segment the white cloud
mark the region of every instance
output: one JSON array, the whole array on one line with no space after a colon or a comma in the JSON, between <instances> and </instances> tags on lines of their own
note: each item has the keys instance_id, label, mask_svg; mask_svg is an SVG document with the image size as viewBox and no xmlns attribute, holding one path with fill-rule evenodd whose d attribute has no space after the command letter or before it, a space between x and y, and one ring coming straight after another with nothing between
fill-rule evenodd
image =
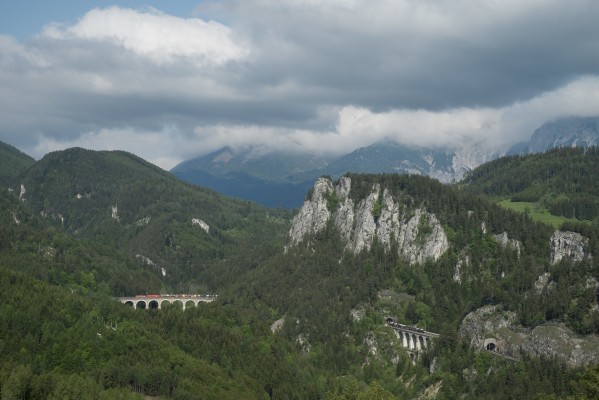
<instances>
[{"instance_id":1,"label":"white cloud","mask_svg":"<svg viewBox=\"0 0 599 400\"><path fill-rule=\"evenodd\" d=\"M241 59L247 55L247 49L235 42L230 28L215 21L207 21L197 18L180 18L168 15L154 9L144 12L116 7L104 9L94 9L90 11L74 25L65 27L55 24L46 27L41 35L50 38L64 40L82 39L87 40L108 41L122 46L128 50L149 58L159 64L169 64L181 59L186 59L201 65L210 64L223 64L229 61Z\"/></svg>"},{"instance_id":2,"label":"white cloud","mask_svg":"<svg viewBox=\"0 0 599 400\"><path fill-rule=\"evenodd\" d=\"M483 143L493 146L507 146L526 139L543 123L557 118L571 116L599 116L599 77L584 77L556 90L545 93L528 101L516 103L508 107L492 108L457 108L440 111L399 109L385 112L374 112L363 107L345 106L338 111L335 120L335 128L328 131L320 131L300 129L266 128L259 126L228 126L222 125L197 128L195 140L206 153L227 145L235 144L242 147L259 146L264 149L283 151L309 151L317 153L342 154L384 139L390 139L407 146L454 147L468 142Z\"/></svg>"}]
</instances>

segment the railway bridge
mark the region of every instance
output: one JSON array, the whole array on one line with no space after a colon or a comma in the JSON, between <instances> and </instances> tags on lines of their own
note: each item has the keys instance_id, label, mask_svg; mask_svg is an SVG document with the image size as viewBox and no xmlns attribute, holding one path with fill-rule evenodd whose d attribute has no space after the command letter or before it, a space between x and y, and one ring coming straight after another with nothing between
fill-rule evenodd
<instances>
[{"instance_id":1,"label":"railway bridge","mask_svg":"<svg viewBox=\"0 0 599 400\"><path fill-rule=\"evenodd\" d=\"M117 297L116 299L122 303L138 309L160 309L165 305L171 305L178 304L184 310L189 307L195 307L201 302L211 302L217 299L217 295L203 295L181 294L151 294L147 295L141 295L125 297Z\"/></svg>"},{"instance_id":2,"label":"railway bridge","mask_svg":"<svg viewBox=\"0 0 599 400\"><path fill-rule=\"evenodd\" d=\"M389 327L393 328L397 336L401 341L403 347L410 351L415 351L417 352L424 348L424 349L430 347L432 340L438 338L440 335L436 333L426 331L420 328L414 326L406 325L397 322L392 318L387 318L386 323Z\"/></svg>"}]
</instances>

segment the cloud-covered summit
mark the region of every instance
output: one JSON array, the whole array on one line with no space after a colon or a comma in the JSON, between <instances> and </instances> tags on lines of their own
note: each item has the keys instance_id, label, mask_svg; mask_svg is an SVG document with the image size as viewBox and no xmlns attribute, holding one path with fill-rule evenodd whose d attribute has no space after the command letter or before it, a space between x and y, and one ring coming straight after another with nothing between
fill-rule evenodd
<instances>
[{"instance_id":1,"label":"cloud-covered summit","mask_svg":"<svg viewBox=\"0 0 599 400\"><path fill-rule=\"evenodd\" d=\"M306 150L318 153L343 153L385 138L409 145L440 146L469 141L509 144L526 138L545 121L564 116L599 115L599 3L589 0L562 2L549 0L519 1L358 0L319 2L308 0L276 2L261 0L227 0L201 3L194 17L182 18L153 9L93 8L72 24L52 20L33 37L22 43L4 31L0 37L0 139L38 157L48 151L73 146L101 149L125 148L168 169L179 161L227 145Z\"/></svg>"}]
</instances>

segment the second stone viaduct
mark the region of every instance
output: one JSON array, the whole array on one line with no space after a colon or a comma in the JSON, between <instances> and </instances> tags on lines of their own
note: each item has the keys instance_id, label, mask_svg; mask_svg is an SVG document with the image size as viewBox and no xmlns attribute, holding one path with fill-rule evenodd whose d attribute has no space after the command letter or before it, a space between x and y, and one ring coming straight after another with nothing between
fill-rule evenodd
<instances>
[{"instance_id":1,"label":"second stone viaduct","mask_svg":"<svg viewBox=\"0 0 599 400\"><path fill-rule=\"evenodd\" d=\"M393 318L387 318L386 322L389 327L393 328L397 336L401 341L403 347L410 351L415 351L417 352L423 349L430 347L432 339L438 338L439 334L426 331L420 328L399 323L393 320Z\"/></svg>"}]
</instances>

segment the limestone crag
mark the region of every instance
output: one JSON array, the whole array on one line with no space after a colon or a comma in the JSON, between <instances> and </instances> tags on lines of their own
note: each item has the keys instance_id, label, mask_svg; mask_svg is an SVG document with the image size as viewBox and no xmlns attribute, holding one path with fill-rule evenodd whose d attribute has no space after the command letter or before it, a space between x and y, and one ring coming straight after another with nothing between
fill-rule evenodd
<instances>
[{"instance_id":1,"label":"limestone crag","mask_svg":"<svg viewBox=\"0 0 599 400\"><path fill-rule=\"evenodd\" d=\"M377 228L375 218L372 212L378 198L379 186L377 184L367 198L361 201L358 205L355 221L355 228L353 232L353 243L348 243L348 247L356 253L358 253L364 249L369 250L373 242ZM340 223L343 224L346 230L349 228L349 224L341 220Z\"/></svg>"},{"instance_id":2,"label":"limestone crag","mask_svg":"<svg viewBox=\"0 0 599 400\"><path fill-rule=\"evenodd\" d=\"M493 235L493 238L504 248L510 249L516 251L519 257L521 252L522 246L521 242L517 240L509 238L507 232L503 232L502 234Z\"/></svg>"},{"instance_id":3,"label":"limestone crag","mask_svg":"<svg viewBox=\"0 0 599 400\"><path fill-rule=\"evenodd\" d=\"M400 254L411 264L422 263L429 258L436 260L448 249L449 243L446 235L436 216L422 208L410 209L393 197L389 188L381 188L379 184L374 184L369 194L357 204L350 198L351 182L350 177L343 177L335 188L329 179L319 178L315 184L311 198L306 200L293 221L290 231L290 246L295 246L302 242L306 235L322 231L331 218L338 230L348 249L356 254L364 250L369 250L376 239L388 251L396 243ZM332 205L328 203L332 197L336 197Z\"/></svg>"},{"instance_id":4,"label":"limestone crag","mask_svg":"<svg viewBox=\"0 0 599 400\"><path fill-rule=\"evenodd\" d=\"M576 232L564 231L556 230L551 238L551 253L550 260L551 264L555 264L565 258L575 261L581 261L590 256L588 252L588 245L589 239Z\"/></svg>"},{"instance_id":5,"label":"limestone crag","mask_svg":"<svg viewBox=\"0 0 599 400\"><path fill-rule=\"evenodd\" d=\"M596 336L578 337L569 329L562 324L548 324L535 327L523 342L520 347L523 352L536 355L538 357L550 358L557 357L571 366L575 367L579 367L597 363L599 360L599 340Z\"/></svg>"},{"instance_id":6,"label":"limestone crag","mask_svg":"<svg viewBox=\"0 0 599 400\"><path fill-rule=\"evenodd\" d=\"M413 217L406 219L402 219L399 230L398 241L400 254L407 258L410 264L418 263L422 263L429 258L436 260L449 248L449 243L446 235L436 216L421 209L416 209ZM422 226L422 220L425 220L425 226ZM429 233L422 233L428 229Z\"/></svg>"},{"instance_id":7,"label":"limestone crag","mask_svg":"<svg viewBox=\"0 0 599 400\"><path fill-rule=\"evenodd\" d=\"M549 272L545 272L538 277L534 284L535 291L539 294L543 293L543 291L550 291L556 286L555 282L551 281L551 273Z\"/></svg>"},{"instance_id":8,"label":"limestone crag","mask_svg":"<svg viewBox=\"0 0 599 400\"><path fill-rule=\"evenodd\" d=\"M594 335L582 337L575 334L563 324L548 323L538 326L531 330L525 328L518 324L518 318L515 312L503 311L500 306L487 305L470 313L463 319L458 332L460 337L469 339L472 346L483 351L485 343L491 341L496 344L496 351L502 354L518 358L525 354L538 357L551 358L556 357L573 367L579 367L599 362L599 338Z\"/></svg>"},{"instance_id":9,"label":"limestone crag","mask_svg":"<svg viewBox=\"0 0 599 400\"><path fill-rule=\"evenodd\" d=\"M316 233L324 229L331 214L327 207L327 201L326 196L333 192L333 186L330 180L325 178L319 178L314 185L314 190L310 199L305 201L298 214L294 217L290 233L291 245L299 244L306 235Z\"/></svg>"},{"instance_id":10,"label":"limestone crag","mask_svg":"<svg viewBox=\"0 0 599 400\"><path fill-rule=\"evenodd\" d=\"M397 238L399 233L400 219L399 205L394 202L393 198L387 189L385 187L382 197L382 207L380 215L377 222L377 238L383 245L386 250L389 250L391 246L393 237Z\"/></svg>"},{"instance_id":11,"label":"limestone crag","mask_svg":"<svg viewBox=\"0 0 599 400\"><path fill-rule=\"evenodd\" d=\"M492 305L487 305L471 312L463 319L458 332L458 335L463 338L469 338L472 347L479 349L483 347L484 340L489 337L494 336L502 328L511 328L516 324L517 316L516 312L506 311L506 312L498 310L496 306Z\"/></svg>"},{"instance_id":12,"label":"limestone crag","mask_svg":"<svg viewBox=\"0 0 599 400\"><path fill-rule=\"evenodd\" d=\"M470 264L470 258L468 254L464 251L462 251L459 255L454 270L453 280L461 285L462 281L462 277L464 268L467 268Z\"/></svg>"},{"instance_id":13,"label":"limestone crag","mask_svg":"<svg viewBox=\"0 0 599 400\"><path fill-rule=\"evenodd\" d=\"M354 211L354 202L349 196L351 186L351 182L350 178L342 177L335 189L339 201L337 209L335 213L335 224L339 230L342 238L349 243L354 225L355 214Z\"/></svg>"}]
</instances>

